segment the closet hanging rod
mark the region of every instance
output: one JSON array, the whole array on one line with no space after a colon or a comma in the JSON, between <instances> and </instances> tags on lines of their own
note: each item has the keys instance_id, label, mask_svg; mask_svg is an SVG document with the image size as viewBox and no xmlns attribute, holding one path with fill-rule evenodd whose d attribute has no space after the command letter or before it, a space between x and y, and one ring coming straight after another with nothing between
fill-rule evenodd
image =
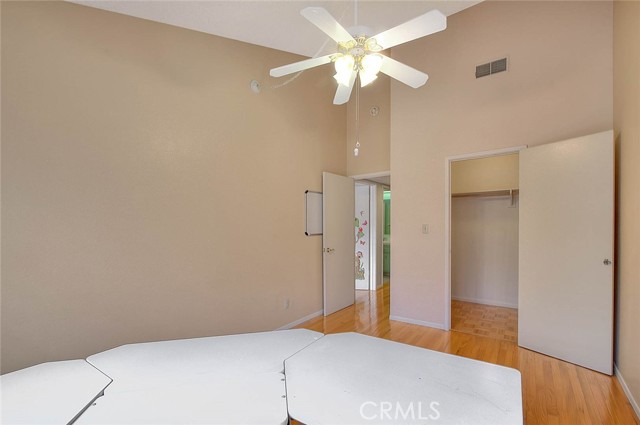
<instances>
[{"instance_id":1,"label":"closet hanging rod","mask_svg":"<svg viewBox=\"0 0 640 425\"><path fill-rule=\"evenodd\" d=\"M513 196L519 194L519 189L504 189L506 190L483 191L473 192L458 193L454 193L450 196L455 197L486 197Z\"/></svg>"}]
</instances>

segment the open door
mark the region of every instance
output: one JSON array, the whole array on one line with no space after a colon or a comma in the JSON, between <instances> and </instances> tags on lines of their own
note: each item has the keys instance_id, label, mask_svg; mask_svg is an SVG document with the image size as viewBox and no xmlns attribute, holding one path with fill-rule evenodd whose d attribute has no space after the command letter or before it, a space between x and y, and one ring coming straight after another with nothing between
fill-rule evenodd
<instances>
[{"instance_id":1,"label":"open door","mask_svg":"<svg viewBox=\"0 0 640 425\"><path fill-rule=\"evenodd\" d=\"M613 331L613 276L614 168L613 131L609 131L566 141L525 149L520 152L519 320L518 340L520 346L607 374L612 375Z\"/></svg>"},{"instance_id":2,"label":"open door","mask_svg":"<svg viewBox=\"0 0 640 425\"><path fill-rule=\"evenodd\" d=\"M355 303L355 292L354 283L355 277L354 254L354 224L355 192L353 179L346 177L324 172L323 177L323 289L324 311L325 316L351 305Z\"/></svg>"}]
</instances>

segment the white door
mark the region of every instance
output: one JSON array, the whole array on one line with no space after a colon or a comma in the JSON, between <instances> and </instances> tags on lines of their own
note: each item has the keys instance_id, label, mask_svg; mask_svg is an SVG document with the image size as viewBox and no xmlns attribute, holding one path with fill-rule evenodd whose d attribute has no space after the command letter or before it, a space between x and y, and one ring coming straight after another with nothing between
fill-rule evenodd
<instances>
[{"instance_id":1,"label":"white door","mask_svg":"<svg viewBox=\"0 0 640 425\"><path fill-rule=\"evenodd\" d=\"M354 181L350 178L329 173L323 171L323 288L324 312L325 316L351 305L355 303L355 292L354 283L355 277L354 254L354 220L355 198Z\"/></svg>"},{"instance_id":2,"label":"white door","mask_svg":"<svg viewBox=\"0 0 640 425\"><path fill-rule=\"evenodd\" d=\"M613 333L613 282L614 164L613 131L609 131L566 141L520 150L519 321L518 339L520 346L610 375L612 371Z\"/></svg>"}]
</instances>

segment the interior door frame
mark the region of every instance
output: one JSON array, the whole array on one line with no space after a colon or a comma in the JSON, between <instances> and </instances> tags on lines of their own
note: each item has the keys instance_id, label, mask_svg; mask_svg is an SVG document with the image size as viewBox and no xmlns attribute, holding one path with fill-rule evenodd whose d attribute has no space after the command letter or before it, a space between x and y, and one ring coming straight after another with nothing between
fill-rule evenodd
<instances>
[{"instance_id":1,"label":"interior door frame","mask_svg":"<svg viewBox=\"0 0 640 425\"><path fill-rule=\"evenodd\" d=\"M372 290L377 281L376 253L377 231L377 214L375 200L377 185L373 182L363 179L354 179L356 190L358 186L358 182L360 182L361 187L367 186L367 193L369 200L369 216L368 220L369 226L369 244L368 267L369 281L366 290ZM355 290L365 290L363 289L358 289L354 281ZM358 195L356 191L356 202L357 204Z\"/></svg>"},{"instance_id":2,"label":"interior door frame","mask_svg":"<svg viewBox=\"0 0 640 425\"><path fill-rule=\"evenodd\" d=\"M445 310L445 331L451 330L451 163L459 161L484 158L518 153L523 149L527 148L527 145L521 145L512 147L451 156L445 157Z\"/></svg>"},{"instance_id":3,"label":"interior door frame","mask_svg":"<svg viewBox=\"0 0 640 425\"><path fill-rule=\"evenodd\" d=\"M387 185L369 180L373 178L386 177L391 175L390 171L379 172L348 176L357 181L367 181L370 185L370 229L378 229L380 221L384 222L384 211L381 217L377 214L377 191L389 190ZM370 280L369 291L375 291L384 284L384 277L381 271L383 266L378 267L378 263L383 264L379 260L383 258L383 254L376 249L370 249L369 263L370 267ZM378 241L383 239L384 229L382 233L374 232L370 232L370 247L377 246Z\"/></svg>"}]
</instances>

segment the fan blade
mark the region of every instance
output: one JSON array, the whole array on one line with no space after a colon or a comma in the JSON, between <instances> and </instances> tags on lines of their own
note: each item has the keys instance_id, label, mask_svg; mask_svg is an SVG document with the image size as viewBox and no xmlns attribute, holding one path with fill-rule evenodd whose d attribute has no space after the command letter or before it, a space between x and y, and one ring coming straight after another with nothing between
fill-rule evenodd
<instances>
[{"instance_id":1,"label":"fan blade","mask_svg":"<svg viewBox=\"0 0 640 425\"><path fill-rule=\"evenodd\" d=\"M397 26L372 37L376 40L378 45L382 46L385 49L444 30L447 25L447 17L438 10L433 10L429 12Z\"/></svg>"},{"instance_id":2,"label":"fan blade","mask_svg":"<svg viewBox=\"0 0 640 425\"><path fill-rule=\"evenodd\" d=\"M321 30L338 43L342 43L350 41L355 41L350 33L343 28L338 21L323 8L319 7L308 7L301 10L300 14L315 25Z\"/></svg>"},{"instance_id":3,"label":"fan blade","mask_svg":"<svg viewBox=\"0 0 640 425\"><path fill-rule=\"evenodd\" d=\"M318 66L326 64L331 62L332 55L327 55L321 57L313 58L297 62L279 67L271 69L269 74L273 77L279 77L312 68Z\"/></svg>"},{"instance_id":4,"label":"fan blade","mask_svg":"<svg viewBox=\"0 0 640 425\"><path fill-rule=\"evenodd\" d=\"M354 70L351 75L348 87L338 83L338 88L337 88L333 103L337 105L341 105L345 103L349 100L354 84L357 74L358 73Z\"/></svg>"},{"instance_id":5,"label":"fan blade","mask_svg":"<svg viewBox=\"0 0 640 425\"><path fill-rule=\"evenodd\" d=\"M425 84L428 79L428 75L424 73L386 56L383 56L383 63L379 71L401 82L414 88L417 88Z\"/></svg>"}]
</instances>

